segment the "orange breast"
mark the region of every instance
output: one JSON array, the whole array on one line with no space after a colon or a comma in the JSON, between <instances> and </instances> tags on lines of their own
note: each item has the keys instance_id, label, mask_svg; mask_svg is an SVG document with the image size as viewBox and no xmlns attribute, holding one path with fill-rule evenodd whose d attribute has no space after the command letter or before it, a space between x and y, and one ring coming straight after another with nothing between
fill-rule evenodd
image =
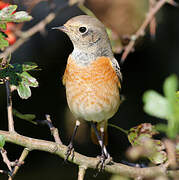
<instances>
[{"instance_id":1,"label":"orange breast","mask_svg":"<svg viewBox=\"0 0 179 180\"><path fill-rule=\"evenodd\" d=\"M76 64L74 60L69 56L68 60L67 65L63 79L63 83L65 84L66 88L67 101L70 109L77 118L81 118L88 121L100 121L111 118L116 112L119 106L120 100L119 95L119 91L118 87L119 81L115 71L112 66L109 58L103 57L99 58L88 65L84 66Z\"/></svg>"}]
</instances>

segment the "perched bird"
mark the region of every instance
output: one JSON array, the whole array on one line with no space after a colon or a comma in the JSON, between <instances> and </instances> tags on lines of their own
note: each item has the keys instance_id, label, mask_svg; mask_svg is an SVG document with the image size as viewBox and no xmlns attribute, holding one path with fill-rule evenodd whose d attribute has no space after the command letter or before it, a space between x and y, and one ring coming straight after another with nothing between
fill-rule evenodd
<instances>
[{"instance_id":1,"label":"perched bird","mask_svg":"<svg viewBox=\"0 0 179 180\"><path fill-rule=\"evenodd\" d=\"M99 20L93 17L85 15L81 15L72 18L66 22L63 26L53 28L58 29L66 33L72 41L74 48L71 54L69 55L65 72L63 78L63 84L65 85L66 89L67 102L71 111L77 119L76 124L72 138L74 137L77 129L80 124L80 120L83 120L91 122L93 128L92 133L92 137L95 142L97 139L102 149L102 163L106 159L110 157L106 149L105 144L107 144L107 122L117 111L120 104L120 97L119 90L121 87L121 82L120 84L122 78L119 65L113 54L108 36L106 32L105 27ZM72 140L68 147L67 158L71 153L73 147ZM102 143L104 139L105 143ZM95 132L96 136L93 135Z\"/></svg>"}]
</instances>

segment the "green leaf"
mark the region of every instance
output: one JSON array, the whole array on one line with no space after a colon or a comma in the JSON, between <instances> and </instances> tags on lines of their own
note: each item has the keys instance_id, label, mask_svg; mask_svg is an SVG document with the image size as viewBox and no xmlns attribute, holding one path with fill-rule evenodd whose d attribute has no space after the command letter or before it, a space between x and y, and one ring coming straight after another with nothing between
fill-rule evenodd
<instances>
[{"instance_id":1,"label":"green leaf","mask_svg":"<svg viewBox=\"0 0 179 180\"><path fill-rule=\"evenodd\" d=\"M15 109L13 107L13 115L19 118L30 122L34 124L38 124L34 121L33 121L36 117L36 115L32 114L23 114L19 112Z\"/></svg>"},{"instance_id":2,"label":"green leaf","mask_svg":"<svg viewBox=\"0 0 179 180\"><path fill-rule=\"evenodd\" d=\"M33 87L37 87L38 85L38 83L36 79L32 77L29 73L25 72L21 73L20 75L22 79L23 84L27 86Z\"/></svg>"},{"instance_id":3,"label":"green leaf","mask_svg":"<svg viewBox=\"0 0 179 180\"><path fill-rule=\"evenodd\" d=\"M170 112L169 111L169 106L168 102L166 98L162 96L158 93L152 90L148 90L150 91L146 91L143 96L144 107L144 111L150 115L160 118L165 119L169 118L168 117Z\"/></svg>"},{"instance_id":4,"label":"green leaf","mask_svg":"<svg viewBox=\"0 0 179 180\"><path fill-rule=\"evenodd\" d=\"M6 23L0 23L0 29L5 30L6 30Z\"/></svg>"},{"instance_id":5,"label":"green leaf","mask_svg":"<svg viewBox=\"0 0 179 180\"><path fill-rule=\"evenodd\" d=\"M5 143L5 137L2 135L0 135L0 149L4 147Z\"/></svg>"},{"instance_id":6,"label":"green leaf","mask_svg":"<svg viewBox=\"0 0 179 180\"><path fill-rule=\"evenodd\" d=\"M31 92L30 87L37 87L38 85L38 81L27 72L26 71L32 70L36 68L38 66L34 63L28 62L29 63L19 64L9 64L5 67L0 70L0 79L5 79L3 78L9 77L9 79L10 85L14 85L16 88L20 97L23 99L26 99L30 97L31 96Z\"/></svg>"},{"instance_id":7,"label":"green leaf","mask_svg":"<svg viewBox=\"0 0 179 180\"><path fill-rule=\"evenodd\" d=\"M144 111L149 114L153 116L155 116L159 118L166 119L168 122L167 126L165 125L160 125L162 124L157 125L157 128L166 133L169 138L175 138L179 133L179 100L177 92L178 84L178 80L176 75L172 75L165 79L163 90L164 88L164 93L166 97L161 96L161 95L154 91L149 91L145 93L144 94L143 98L144 104Z\"/></svg>"},{"instance_id":8,"label":"green leaf","mask_svg":"<svg viewBox=\"0 0 179 180\"><path fill-rule=\"evenodd\" d=\"M32 18L32 16L29 16L27 12L23 11L18 11L20 12L16 12L16 13L11 16L13 17L11 17L13 22L19 22L30 21Z\"/></svg>"},{"instance_id":9,"label":"green leaf","mask_svg":"<svg viewBox=\"0 0 179 180\"><path fill-rule=\"evenodd\" d=\"M179 101L179 91L176 92L178 93L176 93L178 101Z\"/></svg>"},{"instance_id":10,"label":"green leaf","mask_svg":"<svg viewBox=\"0 0 179 180\"><path fill-rule=\"evenodd\" d=\"M167 155L165 151L158 151L160 152L156 151L149 156L149 160L155 164L160 164L164 163L167 159Z\"/></svg>"},{"instance_id":11,"label":"green leaf","mask_svg":"<svg viewBox=\"0 0 179 180\"><path fill-rule=\"evenodd\" d=\"M30 86L24 85L24 84L20 82L18 86L17 85L17 89L19 96L23 99L28 99L31 95L31 91L29 87Z\"/></svg>"},{"instance_id":12,"label":"green leaf","mask_svg":"<svg viewBox=\"0 0 179 180\"><path fill-rule=\"evenodd\" d=\"M17 8L17 6L15 5L8 5L10 6L6 7L1 10L0 11L0 21L1 23L14 22L18 23L19 22L29 21L33 18L29 15L28 14L28 13L24 11L21 11L13 13Z\"/></svg>"},{"instance_id":13,"label":"green leaf","mask_svg":"<svg viewBox=\"0 0 179 180\"><path fill-rule=\"evenodd\" d=\"M22 70L25 71L29 71L37 68L38 66L36 63L32 62L26 62L22 64Z\"/></svg>"},{"instance_id":14,"label":"green leaf","mask_svg":"<svg viewBox=\"0 0 179 180\"><path fill-rule=\"evenodd\" d=\"M174 98L175 100L176 95L175 95L177 91L178 83L177 77L176 75L172 75L167 78L166 79L164 83L163 90L164 88L164 93L167 98L173 101Z\"/></svg>"},{"instance_id":15,"label":"green leaf","mask_svg":"<svg viewBox=\"0 0 179 180\"><path fill-rule=\"evenodd\" d=\"M0 31L0 49L2 49L9 46L9 44L7 40L5 39L6 37L4 33Z\"/></svg>"},{"instance_id":16,"label":"green leaf","mask_svg":"<svg viewBox=\"0 0 179 180\"><path fill-rule=\"evenodd\" d=\"M0 21L2 21L7 18L10 16L8 15L10 15L17 9L17 5L10 5L6 7L1 10L0 11Z\"/></svg>"}]
</instances>

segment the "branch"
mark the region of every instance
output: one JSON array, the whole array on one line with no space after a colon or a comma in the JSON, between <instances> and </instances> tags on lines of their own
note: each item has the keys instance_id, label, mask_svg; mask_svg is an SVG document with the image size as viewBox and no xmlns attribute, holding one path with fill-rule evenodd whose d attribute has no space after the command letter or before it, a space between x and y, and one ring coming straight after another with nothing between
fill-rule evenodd
<instances>
[{"instance_id":1,"label":"branch","mask_svg":"<svg viewBox=\"0 0 179 180\"><path fill-rule=\"evenodd\" d=\"M8 128L10 132L15 132L14 125L13 115L12 110L12 101L11 90L10 86L9 79L6 79L5 81L7 96L7 106L8 120Z\"/></svg>"},{"instance_id":2,"label":"branch","mask_svg":"<svg viewBox=\"0 0 179 180\"><path fill-rule=\"evenodd\" d=\"M13 143L27 148L30 150L38 150L48 152L57 155L62 158L64 159L65 158L65 154L67 150L67 146L58 144L57 143L48 141L35 139L20 135L16 133L16 134L9 132L0 130L0 134L4 136L7 142ZM175 175L179 176L179 171L174 171L170 170L166 171L166 164L159 166L150 167L144 168L140 168L128 166L120 163L117 163L113 162L112 165L106 165L104 170L111 173L118 174L129 177L135 177L150 178L155 177L158 175L163 175L170 174L168 175L173 176ZM69 161L80 166L82 166L88 168L96 169L96 165L98 164L99 160L98 158L94 158L85 156L76 152L74 152L74 156L73 161L70 157Z\"/></svg>"},{"instance_id":3,"label":"branch","mask_svg":"<svg viewBox=\"0 0 179 180\"><path fill-rule=\"evenodd\" d=\"M16 165L11 175L8 180L12 180L12 179L16 174L20 167L24 162L25 158L27 157L29 153L29 149L28 148L24 148L24 149L18 161L18 165Z\"/></svg>"},{"instance_id":4,"label":"branch","mask_svg":"<svg viewBox=\"0 0 179 180\"><path fill-rule=\"evenodd\" d=\"M60 12L66 8L67 6L68 8L68 2L66 3L62 6L58 8L56 12L52 12L50 13L41 21L28 30L24 32L22 32L22 34L20 38L12 45L7 48L6 49L3 53L0 54L0 58L4 58L8 57L8 55L12 53L28 40L30 37L38 32L43 31L43 30L47 24L48 24L55 19L55 18L58 14Z\"/></svg>"},{"instance_id":5,"label":"branch","mask_svg":"<svg viewBox=\"0 0 179 180\"><path fill-rule=\"evenodd\" d=\"M155 15L165 3L168 3L175 6L176 5L173 0L159 0L153 8L151 8L146 18L141 26L135 34L131 36L131 39L129 43L126 47L122 55L121 59L121 63L123 63L126 58L133 48L134 45L136 41L139 37L144 35L144 32L146 28L150 23L153 19Z\"/></svg>"},{"instance_id":6,"label":"branch","mask_svg":"<svg viewBox=\"0 0 179 180\"><path fill-rule=\"evenodd\" d=\"M78 176L78 180L83 180L85 175L86 169L88 169L84 166L79 166Z\"/></svg>"},{"instance_id":7,"label":"branch","mask_svg":"<svg viewBox=\"0 0 179 180\"><path fill-rule=\"evenodd\" d=\"M4 162L7 166L10 171L11 172L12 172L11 163L12 162L8 159L7 155L7 151L5 149L1 149L0 152L2 156Z\"/></svg>"},{"instance_id":8,"label":"branch","mask_svg":"<svg viewBox=\"0 0 179 180\"><path fill-rule=\"evenodd\" d=\"M62 142L59 135L58 129L54 127L51 120L50 115L47 114L46 117L47 124L50 129L51 133L53 136L56 143L61 144L62 144Z\"/></svg>"},{"instance_id":9,"label":"branch","mask_svg":"<svg viewBox=\"0 0 179 180\"><path fill-rule=\"evenodd\" d=\"M164 145L165 145L168 156L168 159L169 165L172 169L176 169L177 168L176 153L176 149L175 145L171 140L167 139L164 140Z\"/></svg>"}]
</instances>

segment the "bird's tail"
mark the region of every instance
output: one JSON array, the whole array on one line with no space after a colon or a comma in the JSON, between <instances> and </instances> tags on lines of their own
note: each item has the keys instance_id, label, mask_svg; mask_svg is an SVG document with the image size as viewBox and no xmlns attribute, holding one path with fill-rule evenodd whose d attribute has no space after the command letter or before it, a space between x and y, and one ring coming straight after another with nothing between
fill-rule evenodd
<instances>
[{"instance_id":1,"label":"bird's tail","mask_svg":"<svg viewBox=\"0 0 179 180\"><path fill-rule=\"evenodd\" d=\"M104 135L103 139L104 145L107 145L108 144L108 140L107 125L107 120L103 120L105 121L102 121L98 123L97 122L96 128L97 126L97 130L100 136L102 137L102 133L100 129L103 128L104 130ZM91 138L93 143L98 145L99 144L98 141L96 134L94 130L95 129L91 127Z\"/></svg>"}]
</instances>

